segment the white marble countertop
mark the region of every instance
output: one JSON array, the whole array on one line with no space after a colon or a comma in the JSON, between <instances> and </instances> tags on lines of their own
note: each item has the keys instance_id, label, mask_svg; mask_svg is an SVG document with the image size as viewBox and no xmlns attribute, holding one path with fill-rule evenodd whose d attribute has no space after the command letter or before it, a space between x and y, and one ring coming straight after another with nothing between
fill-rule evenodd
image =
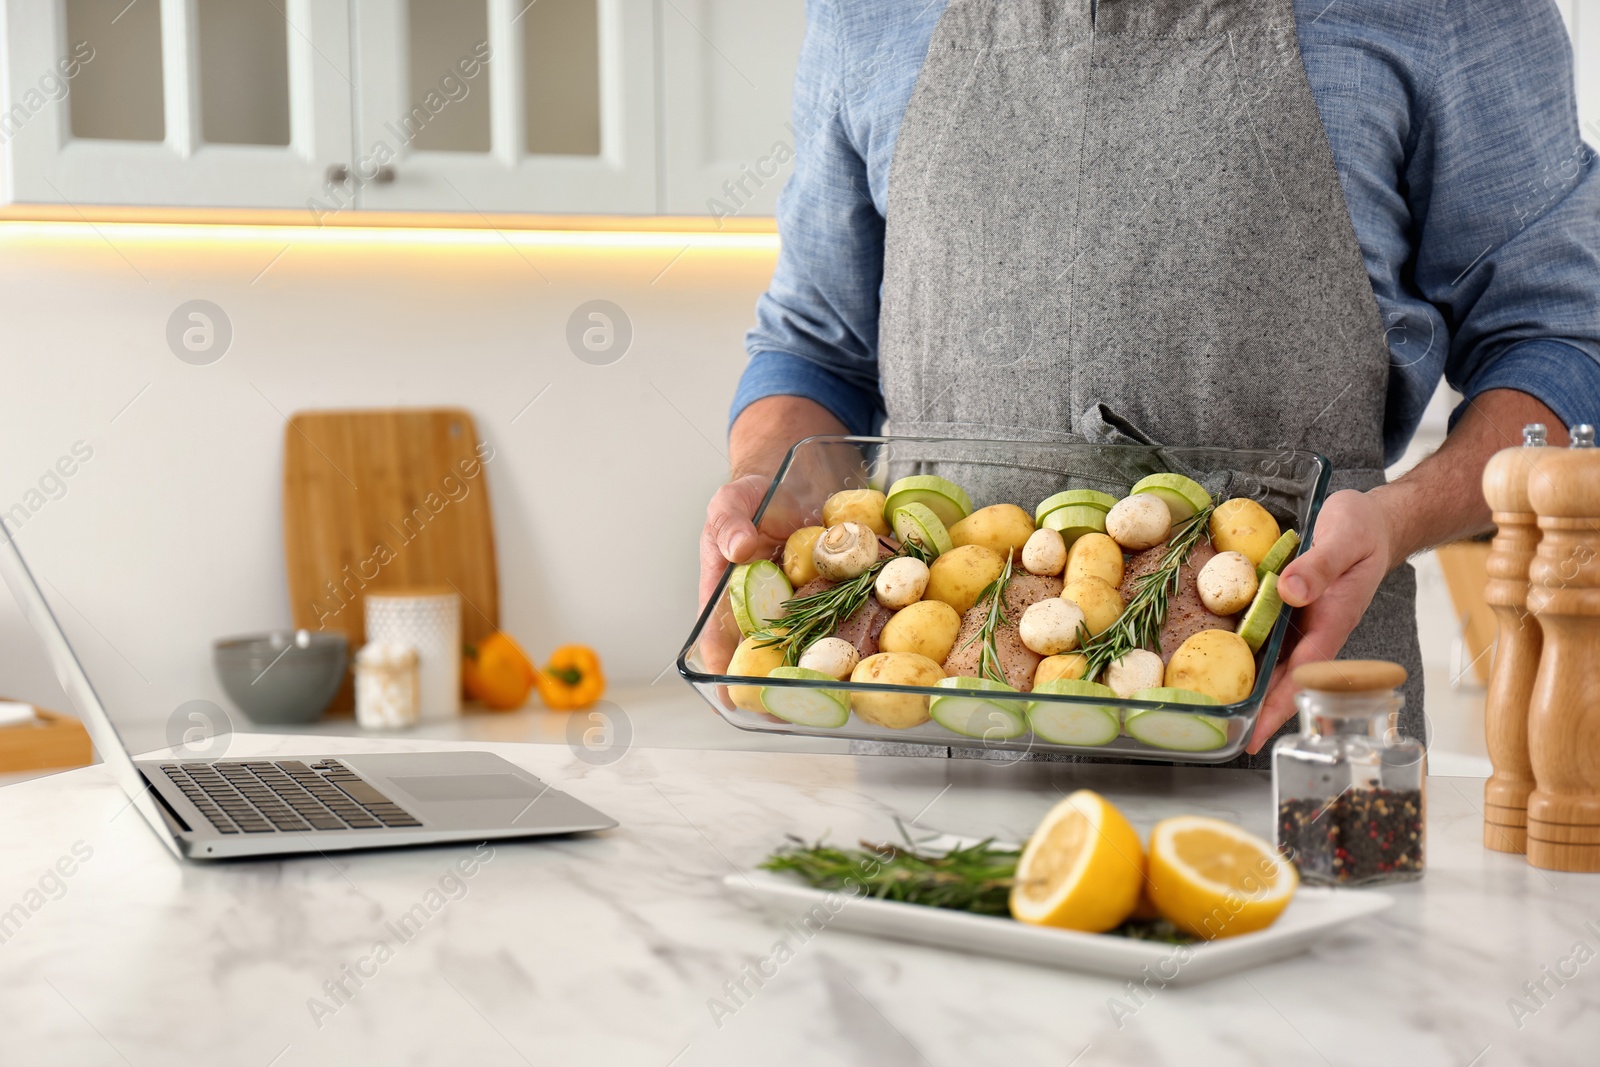
<instances>
[{"instance_id":1,"label":"white marble countertop","mask_svg":"<svg viewBox=\"0 0 1600 1067\"><path fill-rule=\"evenodd\" d=\"M721 877L756 862L789 832L843 842L892 836L895 815L930 830L1021 838L1063 791L1088 785L1118 801L1142 831L1168 813L1210 811L1266 834L1270 820L1269 784L1261 773L633 747L605 766L585 762L564 745L481 744L620 820L620 829L581 838L496 845L470 878L451 882L454 864L475 854L468 845L186 867L171 858L98 765L0 789L0 1034L3 1063L272 1065L323 1064L624 1064L658 1067L722 1064L1027 1065L1292 1064L1480 1066L1594 1064L1600 1030L1600 877L1545 873L1479 847L1478 780L1430 778L1428 876L1396 890L1397 906L1299 957L1193 987L1161 989L1119 1026L1107 1003L1126 992L1110 980L824 930L720 1026L707 1002L780 937L780 924L729 895ZM236 734L229 756L412 749L425 742ZM442 893L428 923L402 943L386 925L433 892ZM395 948L358 987L347 974L382 938ZM326 991L342 978L350 994L339 1003ZM1522 984L1545 982L1542 1004Z\"/></svg>"}]
</instances>

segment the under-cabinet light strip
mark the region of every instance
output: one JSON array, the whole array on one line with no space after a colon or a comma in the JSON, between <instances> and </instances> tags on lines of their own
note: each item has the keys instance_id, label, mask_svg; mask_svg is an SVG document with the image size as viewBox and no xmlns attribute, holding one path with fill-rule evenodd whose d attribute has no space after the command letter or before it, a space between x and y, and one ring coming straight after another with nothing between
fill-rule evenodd
<instances>
[{"instance_id":1,"label":"under-cabinet light strip","mask_svg":"<svg viewBox=\"0 0 1600 1067\"><path fill-rule=\"evenodd\" d=\"M775 251L780 245L776 232L687 232L631 230L578 230L262 225L0 220L0 240L19 238L52 241L122 239L147 242L262 243L314 243L364 245L512 246L521 248L712 249Z\"/></svg>"}]
</instances>

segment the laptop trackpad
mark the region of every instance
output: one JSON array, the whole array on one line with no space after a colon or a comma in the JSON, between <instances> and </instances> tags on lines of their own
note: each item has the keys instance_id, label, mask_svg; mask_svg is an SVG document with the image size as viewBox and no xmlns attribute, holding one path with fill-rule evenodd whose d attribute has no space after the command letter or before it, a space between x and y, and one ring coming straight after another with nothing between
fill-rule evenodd
<instances>
[{"instance_id":1,"label":"laptop trackpad","mask_svg":"<svg viewBox=\"0 0 1600 1067\"><path fill-rule=\"evenodd\" d=\"M388 781L418 800L427 802L446 801L524 800L530 800L539 796L545 787L535 785L511 773L491 773L489 774L402 776L389 777Z\"/></svg>"}]
</instances>

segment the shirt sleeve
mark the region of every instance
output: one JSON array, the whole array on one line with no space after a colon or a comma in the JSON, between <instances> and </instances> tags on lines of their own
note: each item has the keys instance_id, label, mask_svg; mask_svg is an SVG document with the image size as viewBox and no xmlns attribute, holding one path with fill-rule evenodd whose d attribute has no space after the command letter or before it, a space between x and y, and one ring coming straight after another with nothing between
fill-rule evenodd
<instances>
[{"instance_id":1,"label":"shirt sleeve","mask_svg":"<svg viewBox=\"0 0 1600 1067\"><path fill-rule=\"evenodd\" d=\"M779 196L776 213L782 247L771 284L757 304L756 326L746 336L746 349L752 357L740 381L730 412L730 423L753 401L771 395L799 395L820 402L854 433L870 433L882 423L883 405L878 384L877 336L885 222L870 197L865 162L849 138L844 108L847 98L845 44L832 3L812 0L794 88L792 124L796 138L794 171Z\"/></svg>"},{"instance_id":2,"label":"shirt sleeve","mask_svg":"<svg viewBox=\"0 0 1600 1067\"><path fill-rule=\"evenodd\" d=\"M1412 217L1419 230L1413 270L1416 287L1444 315L1450 340L1443 374L1469 401L1489 389L1510 388L1535 396L1567 423L1600 422L1600 162L1581 138L1575 104L1571 50L1561 18L1551 0L1511 0L1501 3L1448 3L1442 16L1452 21L1419 125L1407 177L1413 192Z\"/></svg>"}]
</instances>

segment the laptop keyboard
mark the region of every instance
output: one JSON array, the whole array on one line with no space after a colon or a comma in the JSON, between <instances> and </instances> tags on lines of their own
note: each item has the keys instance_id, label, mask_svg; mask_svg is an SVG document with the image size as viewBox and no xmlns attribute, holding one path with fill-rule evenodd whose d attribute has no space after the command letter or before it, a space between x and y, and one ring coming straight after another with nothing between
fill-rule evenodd
<instances>
[{"instance_id":1,"label":"laptop keyboard","mask_svg":"<svg viewBox=\"0 0 1600 1067\"><path fill-rule=\"evenodd\" d=\"M160 768L221 834L357 829L422 826L421 822L334 758L309 764L299 761L250 761L162 763Z\"/></svg>"}]
</instances>

